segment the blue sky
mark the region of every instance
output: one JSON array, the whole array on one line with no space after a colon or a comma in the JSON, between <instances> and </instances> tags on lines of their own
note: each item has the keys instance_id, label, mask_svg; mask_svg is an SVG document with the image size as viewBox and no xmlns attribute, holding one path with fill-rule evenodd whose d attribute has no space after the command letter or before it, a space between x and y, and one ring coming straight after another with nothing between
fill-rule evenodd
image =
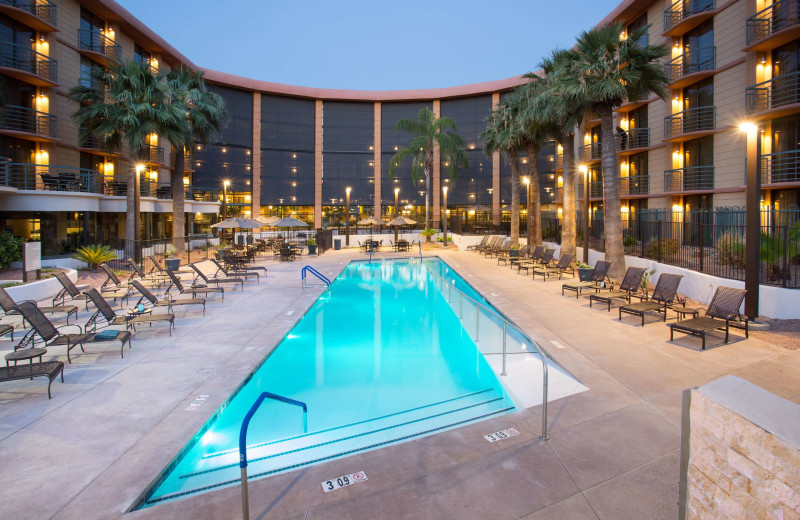
<instances>
[{"instance_id":1,"label":"blue sky","mask_svg":"<svg viewBox=\"0 0 800 520\"><path fill-rule=\"evenodd\" d=\"M570 47L579 32L595 25L618 4L620 0L526 0L476 1L406 0L391 2L352 0L215 0L117 0L128 10L199 66L257 79L314 87L378 90L444 87L506 78L536 69L541 58L555 47Z\"/></svg>"}]
</instances>

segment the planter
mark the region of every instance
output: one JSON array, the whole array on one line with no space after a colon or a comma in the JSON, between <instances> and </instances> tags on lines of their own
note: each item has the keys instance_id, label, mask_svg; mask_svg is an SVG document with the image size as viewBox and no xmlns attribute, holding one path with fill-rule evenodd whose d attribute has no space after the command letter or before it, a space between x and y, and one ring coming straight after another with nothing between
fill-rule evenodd
<instances>
[{"instance_id":1,"label":"planter","mask_svg":"<svg viewBox=\"0 0 800 520\"><path fill-rule=\"evenodd\" d=\"M315 244L312 245L310 244L307 245L309 255L316 255L317 253L317 245Z\"/></svg>"},{"instance_id":2,"label":"planter","mask_svg":"<svg viewBox=\"0 0 800 520\"><path fill-rule=\"evenodd\" d=\"M180 267L181 262L181 258L167 258L169 259L165 259L166 268L169 270L174 271L178 271Z\"/></svg>"},{"instance_id":3,"label":"planter","mask_svg":"<svg viewBox=\"0 0 800 520\"><path fill-rule=\"evenodd\" d=\"M509 252L509 257L513 258L515 257L519 257L519 250L517 249L510 249Z\"/></svg>"},{"instance_id":4,"label":"planter","mask_svg":"<svg viewBox=\"0 0 800 520\"><path fill-rule=\"evenodd\" d=\"M582 281L591 281L592 276L594 269L590 268L578 268L578 272L579 280Z\"/></svg>"}]
</instances>

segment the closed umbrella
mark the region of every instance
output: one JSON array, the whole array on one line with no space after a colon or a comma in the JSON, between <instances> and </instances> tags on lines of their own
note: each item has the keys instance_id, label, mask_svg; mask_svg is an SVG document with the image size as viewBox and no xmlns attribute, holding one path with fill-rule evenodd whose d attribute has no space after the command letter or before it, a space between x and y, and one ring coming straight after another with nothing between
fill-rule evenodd
<instances>
[{"instance_id":1,"label":"closed umbrella","mask_svg":"<svg viewBox=\"0 0 800 520\"><path fill-rule=\"evenodd\" d=\"M417 223L417 222L404 216L400 216L386 223L386 225L391 226L395 228L395 234L394 236L395 240L395 244L398 240L398 228L402 226L409 225L413 225Z\"/></svg>"}]
</instances>

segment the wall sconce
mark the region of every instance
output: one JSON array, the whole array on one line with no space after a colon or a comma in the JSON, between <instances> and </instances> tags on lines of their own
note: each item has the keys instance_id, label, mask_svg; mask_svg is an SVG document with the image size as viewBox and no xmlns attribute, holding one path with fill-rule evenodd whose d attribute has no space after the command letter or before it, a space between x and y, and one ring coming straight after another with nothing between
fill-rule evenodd
<instances>
[{"instance_id":1,"label":"wall sconce","mask_svg":"<svg viewBox=\"0 0 800 520\"><path fill-rule=\"evenodd\" d=\"M47 41L47 37L45 33L40 33L39 36L39 42L41 42L43 43Z\"/></svg>"}]
</instances>

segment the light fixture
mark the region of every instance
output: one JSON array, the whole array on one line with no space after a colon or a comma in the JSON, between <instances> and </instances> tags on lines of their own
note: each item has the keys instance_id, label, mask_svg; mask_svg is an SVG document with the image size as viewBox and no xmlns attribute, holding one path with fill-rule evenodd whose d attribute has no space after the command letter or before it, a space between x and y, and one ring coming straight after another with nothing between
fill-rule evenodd
<instances>
[{"instance_id":1,"label":"light fixture","mask_svg":"<svg viewBox=\"0 0 800 520\"><path fill-rule=\"evenodd\" d=\"M761 65L765 65L766 63L766 57L762 55L760 59L760 63Z\"/></svg>"},{"instance_id":2,"label":"light fixture","mask_svg":"<svg viewBox=\"0 0 800 520\"><path fill-rule=\"evenodd\" d=\"M757 125L754 123L747 121L743 121L745 122L740 123L739 128L740 131L747 132L747 133L751 132L755 132L757 129Z\"/></svg>"},{"instance_id":3,"label":"light fixture","mask_svg":"<svg viewBox=\"0 0 800 520\"><path fill-rule=\"evenodd\" d=\"M40 33L39 36L39 41L42 42L46 42L47 40L46 34L42 33Z\"/></svg>"},{"instance_id":4,"label":"light fixture","mask_svg":"<svg viewBox=\"0 0 800 520\"><path fill-rule=\"evenodd\" d=\"M227 188L231 183L231 181L226 179L227 180L223 180L223 186Z\"/></svg>"}]
</instances>

